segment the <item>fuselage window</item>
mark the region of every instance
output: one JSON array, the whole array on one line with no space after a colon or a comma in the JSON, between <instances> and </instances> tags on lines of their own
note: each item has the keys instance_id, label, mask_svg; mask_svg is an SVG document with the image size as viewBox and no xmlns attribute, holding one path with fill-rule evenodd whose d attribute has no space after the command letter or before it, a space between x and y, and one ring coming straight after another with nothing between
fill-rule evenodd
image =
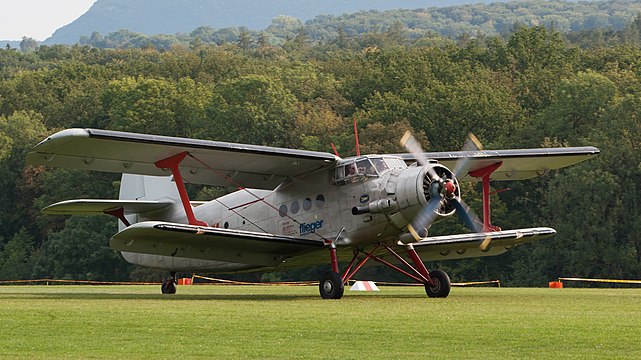
<instances>
[{"instance_id":1,"label":"fuselage window","mask_svg":"<svg viewBox=\"0 0 641 360\"><path fill-rule=\"evenodd\" d=\"M312 205L312 200L309 198L305 198L303 201L303 209L306 210L306 211L311 209Z\"/></svg>"},{"instance_id":2,"label":"fuselage window","mask_svg":"<svg viewBox=\"0 0 641 360\"><path fill-rule=\"evenodd\" d=\"M284 204L279 207L279 214L281 217L285 217L287 214L287 206Z\"/></svg>"},{"instance_id":3,"label":"fuselage window","mask_svg":"<svg viewBox=\"0 0 641 360\"><path fill-rule=\"evenodd\" d=\"M324 204L325 199L323 195L321 194L320 194L316 197L315 202L316 206L318 207L322 207Z\"/></svg>"},{"instance_id":4,"label":"fuselage window","mask_svg":"<svg viewBox=\"0 0 641 360\"><path fill-rule=\"evenodd\" d=\"M298 213L300 206L297 200L295 200L291 203L290 208L291 211L293 215L294 214Z\"/></svg>"}]
</instances>

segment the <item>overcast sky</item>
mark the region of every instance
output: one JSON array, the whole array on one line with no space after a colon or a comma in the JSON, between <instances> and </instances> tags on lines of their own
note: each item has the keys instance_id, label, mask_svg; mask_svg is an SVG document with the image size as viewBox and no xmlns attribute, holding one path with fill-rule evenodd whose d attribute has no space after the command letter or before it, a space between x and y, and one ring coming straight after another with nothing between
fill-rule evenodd
<instances>
[{"instance_id":1,"label":"overcast sky","mask_svg":"<svg viewBox=\"0 0 641 360\"><path fill-rule=\"evenodd\" d=\"M2 20L0 20L0 40L21 40L24 35L41 41L49 37L57 29L72 22L89 9L96 0L0 0L0 9L2 9Z\"/></svg>"}]
</instances>

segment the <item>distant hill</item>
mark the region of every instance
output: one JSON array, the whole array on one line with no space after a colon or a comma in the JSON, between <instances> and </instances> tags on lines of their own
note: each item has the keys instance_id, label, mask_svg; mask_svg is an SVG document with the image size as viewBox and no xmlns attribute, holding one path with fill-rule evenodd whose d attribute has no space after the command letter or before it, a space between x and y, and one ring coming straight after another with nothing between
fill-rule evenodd
<instances>
[{"instance_id":1,"label":"distant hill","mask_svg":"<svg viewBox=\"0 0 641 360\"><path fill-rule=\"evenodd\" d=\"M448 0L444 1L430 0L237 0L112 0L97 0L89 11L73 22L55 31L43 44L75 44L83 35L87 36L96 31L105 34L124 29L149 35L156 34L173 34L181 32L190 32L200 26L209 26L215 28L237 27L244 26L253 30L263 29L269 26L273 18L279 15L289 15L304 21L319 15L338 15L365 10L411 9L449 6L473 3L483 3L498 2L494 0Z\"/></svg>"},{"instance_id":2,"label":"distant hill","mask_svg":"<svg viewBox=\"0 0 641 360\"><path fill-rule=\"evenodd\" d=\"M7 47L8 44L10 48L15 49L19 49L20 47L21 40L0 40L0 48L4 49L8 48Z\"/></svg>"}]
</instances>

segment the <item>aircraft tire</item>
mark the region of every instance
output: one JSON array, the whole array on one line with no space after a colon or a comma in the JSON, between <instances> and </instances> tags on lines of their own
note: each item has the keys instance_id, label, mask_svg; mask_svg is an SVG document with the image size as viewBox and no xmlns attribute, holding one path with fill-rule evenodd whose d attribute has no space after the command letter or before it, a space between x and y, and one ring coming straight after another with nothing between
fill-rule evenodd
<instances>
[{"instance_id":1,"label":"aircraft tire","mask_svg":"<svg viewBox=\"0 0 641 360\"><path fill-rule=\"evenodd\" d=\"M338 299L342 298L344 291L344 285L342 279L340 275L332 271L326 273L322 276L319 284L319 288L320 294L323 299Z\"/></svg>"},{"instance_id":2,"label":"aircraft tire","mask_svg":"<svg viewBox=\"0 0 641 360\"><path fill-rule=\"evenodd\" d=\"M177 287L174 281L171 278L164 281L161 287L161 290L163 294L175 294L177 290Z\"/></svg>"},{"instance_id":3,"label":"aircraft tire","mask_svg":"<svg viewBox=\"0 0 641 360\"><path fill-rule=\"evenodd\" d=\"M437 298L444 298L448 296L450 292L451 288L451 282L449 277L445 271L439 270L435 270L430 272L430 276L434 283L434 286L427 283L425 285L425 290L428 297Z\"/></svg>"}]
</instances>

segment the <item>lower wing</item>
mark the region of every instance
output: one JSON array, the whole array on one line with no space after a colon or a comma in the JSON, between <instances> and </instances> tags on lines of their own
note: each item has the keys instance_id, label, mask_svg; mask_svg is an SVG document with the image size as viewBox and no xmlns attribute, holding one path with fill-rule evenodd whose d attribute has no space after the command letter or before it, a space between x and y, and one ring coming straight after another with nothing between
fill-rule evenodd
<instances>
[{"instance_id":1,"label":"lower wing","mask_svg":"<svg viewBox=\"0 0 641 360\"><path fill-rule=\"evenodd\" d=\"M196 226L174 223L149 221L134 224L116 234L110 241L110 245L114 250L128 252L210 260L274 267L279 265L289 258L324 248L325 244L322 240L315 240L276 235L265 233Z\"/></svg>"},{"instance_id":2,"label":"lower wing","mask_svg":"<svg viewBox=\"0 0 641 360\"><path fill-rule=\"evenodd\" d=\"M432 261L478 257L499 255L511 249L517 245L538 240L552 236L556 234L555 229L544 227L539 227L535 228L531 228L490 232L452 235L430 237L418 242L412 243L412 245L424 261L428 260ZM485 244L484 250L481 250L481 244Z\"/></svg>"}]
</instances>

